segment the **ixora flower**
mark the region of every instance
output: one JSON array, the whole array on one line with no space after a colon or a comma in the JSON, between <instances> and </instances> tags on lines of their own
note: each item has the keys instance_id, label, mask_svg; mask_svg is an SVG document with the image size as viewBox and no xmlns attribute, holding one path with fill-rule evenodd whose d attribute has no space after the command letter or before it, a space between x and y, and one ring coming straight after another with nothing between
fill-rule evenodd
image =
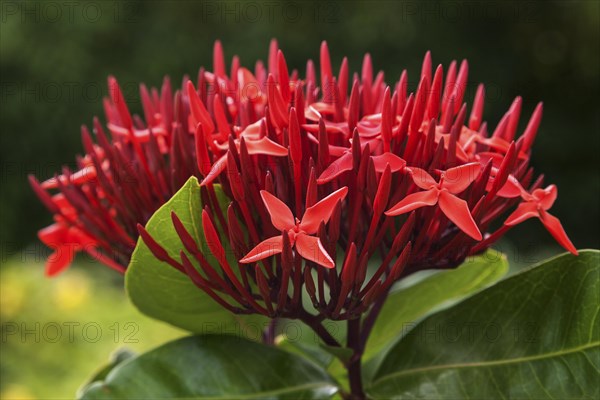
<instances>
[{"instance_id":1,"label":"ixora flower","mask_svg":"<svg viewBox=\"0 0 600 400\"><path fill-rule=\"evenodd\" d=\"M290 243L303 258L327 268L334 268L335 264L318 237L314 236L317 232L321 223L327 223L330 218L336 204L344 199L348 191L348 187L343 187L312 206L307 207L302 219L295 218L286 204L265 190L259 192L270 215L273 226L282 231L287 233ZM252 263L279 253L283 252L283 238L285 234L267 239L259 244L240 260L241 263Z\"/></svg>"},{"instance_id":2,"label":"ixora flower","mask_svg":"<svg viewBox=\"0 0 600 400\"><path fill-rule=\"evenodd\" d=\"M425 56L417 89L409 94L406 70L392 86L385 83L383 72L374 74L370 55L365 55L360 74L351 75L347 59L342 61L338 74L334 74L326 42L321 43L319 71L309 59L305 74L290 69L276 41L272 40L266 65L259 61L251 72L235 56L228 71L220 42L215 43L212 72L201 68L195 81L185 77L179 90L173 91L167 78L160 89L140 87L142 115L132 115L116 80L109 77L109 97L104 102L106 129L96 117L92 131L82 127L84 155L77 158L77 169L66 168L43 182L29 177L35 193L54 216L54 223L38 232L41 240L54 250L47 263L47 274L54 275L68 267L77 252L86 252L104 264L127 275L129 295L152 316L197 333L207 314L190 313L194 306L214 306L209 315L246 321L242 313L269 317L265 343L275 344L276 322L282 318L297 319L314 330L323 346L347 368L351 394L341 392L344 398L364 399L362 360L380 361L368 341L394 283L410 274L427 269L450 269L459 266L468 256L482 253L514 226L535 216L564 249L578 254L558 219L549 213L557 197L557 188L536 176L529 163L542 114L541 102L535 109L523 133L517 134L523 101L518 96L492 132L483 118L485 88L479 84L470 113L464 101L469 64L451 62L445 74L442 65L433 70L430 53ZM345 346L322 325L325 319L347 322ZM230 360L239 355L221 347L233 375L239 375ZM247 361L253 344L246 341L243 348L234 346ZM244 378L263 393L281 393ZM214 352L197 358L221 362ZM127 374L129 369L116 367L110 375ZM269 383L293 384L269 375ZM281 351L260 345L264 355ZM305 369L289 369L286 379ZM391 339L372 346L391 347ZM201 347L212 341L202 334ZM233 343L220 334L217 341ZM130 364L146 362L143 355ZM384 359L377 373L388 364Z\"/></svg>"},{"instance_id":3,"label":"ixora flower","mask_svg":"<svg viewBox=\"0 0 600 400\"><path fill-rule=\"evenodd\" d=\"M54 224L40 231L40 239L56 251L48 258L47 273L52 276L68 266L75 252L85 251L115 270L125 271L139 234L155 256L181 271L221 304L236 312L256 312L274 316L293 316L301 310L300 293L304 287L322 315L336 319L350 318L364 311L399 278L423 268L452 268L468 256L485 250L514 225L535 216L569 252L577 253L558 220L547 212L556 198L556 186L542 189L542 177L535 179L529 160L543 109L539 103L522 135L516 136L523 101L518 96L491 134L483 120L484 86L479 85L469 117L465 100L468 62L450 64L445 75L442 65L433 70L429 52L425 56L416 93L408 93L408 76L405 70L393 86L385 84L383 71L374 75L370 55L365 56L360 74L350 79L348 62L344 58L337 76L333 73L327 43L321 45L319 82L314 62L308 61L304 77L296 70L290 70L276 41L271 42L267 66L259 61L253 71L242 67L236 56L227 72L221 44L215 43L213 72L201 68L196 83L185 77L181 89L174 92L167 77L160 90L140 87L143 116L132 115L116 80L109 77L110 97L103 102L110 137L96 117L92 133L85 127L81 128L85 155L77 159L77 171L66 169L42 183L30 176L32 188L54 217ZM203 200L202 227L208 246L195 242L174 214L173 223L182 241L180 261L166 254L159 238L145 232L144 223L192 176L199 178ZM204 252L216 256L225 276L207 264ZM224 255L225 247L233 249L241 276ZM217 199L216 186L225 193L227 205ZM367 266L377 261L376 273L367 275ZM195 256L193 262L183 250Z\"/></svg>"}]
</instances>

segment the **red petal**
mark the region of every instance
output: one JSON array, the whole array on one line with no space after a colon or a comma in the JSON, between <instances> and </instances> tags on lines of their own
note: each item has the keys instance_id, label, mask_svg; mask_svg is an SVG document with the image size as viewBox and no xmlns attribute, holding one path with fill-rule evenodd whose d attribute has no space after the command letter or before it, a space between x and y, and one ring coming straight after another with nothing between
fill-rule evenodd
<instances>
[{"instance_id":1,"label":"red petal","mask_svg":"<svg viewBox=\"0 0 600 400\"><path fill-rule=\"evenodd\" d=\"M333 78L330 58L328 46L326 41L322 41L320 49L320 61L321 83L321 89L325 96L326 94L325 92L327 89L332 90L328 85L331 80Z\"/></svg>"},{"instance_id":2,"label":"red petal","mask_svg":"<svg viewBox=\"0 0 600 400\"><path fill-rule=\"evenodd\" d=\"M468 64L467 60L463 60L461 63L455 85L454 86L454 90L452 96L455 97L455 112L457 112L461 106L463 97L466 90L468 74Z\"/></svg>"},{"instance_id":3,"label":"red petal","mask_svg":"<svg viewBox=\"0 0 600 400\"><path fill-rule=\"evenodd\" d=\"M543 211L540 218L543 224L546 228L557 241L558 243L570 252L575 255L579 254L578 253L575 247L568 237L562 225L558 219L547 212Z\"/></svg>"},{"instance_id":4,"label":"red petal","mask_svg":"<svg viewBox=\"0 0 600 400\"><path fill-rule=\"evenodd\" d=\"M437 182L425 170L418 168L412 167L409 169L407 168L415 184L419 187L423 189L428 190L432 188L433 186L437 186Z\"/></svg>"},{"instance_id":5,"label":"red petal","mask_svg":"<svg viewBox=\"0 0 600 400\"><path fill-rule=\"evenodd\" d=\"M261 190L260 194L267 209L270 215L273 226L275 227L280 231L292 229L295 225L294 217L287 205L266 190Z\"/></svg>"},{"instance_id":6,"label":"red petal","mask_svg":"<svg viewBox=\"0 0 600 400\"><path fill-rule=\"evenodd\" d=\"M231 128L228 121L224 111L222 101L220 95L216 94L213 99L213 114L217 123L218 130L222 138L226 140L231 132Z\"/></svg>"},{"instance_id":7,"label":"red petal","mask_svg":"<svg viewBox=\"0 0 600 400\"><path fill-rule=\"evenodd\" d=\"M300 229L310 234L316 233L321 222L327 223L332 213L337 202L344 199L348 192L348 187L343 187L321 200L311 207L306 210L300 224Z\"/></svg>"},{"instance_id":8,"label":"red petal","mask_svg":"<svg viewBox=\"0 0 600 400\"><path fill-rule=\"evenodd\" d=\"M494 168L500 168L501 165L504 159L504 157L502 154L490 152L478 152L477 156L481 164L484 165L491 159L493 164Z\"/></svg>"},{"instance_id":9,"label":"red petal","mask_svg":"<svg viewBox=\"0 0 600 400\"><path fill-rule=\"evenodd\" d=\"M223 247L218 233L207 211L203 209L202 214L202 226L207 246L220 264L223 265L223 261L225 260L225 252Z\"/></svg>"},{"instance_id":10,"label":"red petal","mask_svg":"<svg viewBox=\"0 0 600 400\"><path fill-rule=\"evenodd\" d=\"M290 157L295 165L299 165L302 160L302 146L299 125L296 110L294 107L291 107L289 115L289 122L288 133L289 139Z\"/></svg>"},{"instance_id":11,"label":"red petal","mask_svg":"<svg viewBox=\"0 0 600 400\"><path fill-rule=\"evenodd\" d=\"M246 144L248 151L250 155L260 154L274 156L278 156L282 157L288 155L288 149L278 144L267 137L262 138L257 140L246 140Z\"/></svg>"},{"instance_id":12,"label":"red petal","mask_svg":"<svg viewBox=\"0 0 600 400\"><path fill-rule=\"evenodd\" d=\"M240 263L252 263L271 256L278 254L282 252L282 236L276 236L265 240L260 243L249 252L245 257L240 260Z\"/></svg>"},{"instance_id":13,"label":"red petal","mask_svg":"<svg viewBox=\"0 0 600 400\"><path fill-rule=\"evenodd\" d=\"M277 54L279 49L278 47L278 43L276 39L272 39L270 43L269 49L268 62L268 72L271 73L275 73L275 72L277 68Z\"/></svg>"},{"instance_id":14,"label":"red petal","mask_svg":"<svg viewBox=\"0 0 600 400\"><path fill-rule=\"evenodd\" d=\"M510 199L521 196L521 193L523 193L523 189L516 177L509 175L504 185L496 194L496 196L504 197ZM489 178L486 188L487 192L491 191L494 184L494 178Z\"/></svg>"},{"instance_id":15,"label":"red petal","mask_svg":"<svg viewBox=\"0 0 600 400\"><path fill-rule=\"evenodd\" d=\"M523 141L522 152L528 152L532 145L534 141L541 121L543 110L543 103L539 102L533 113L523 134Z\"/></svg>"},{"instance_id":16,"label":"red petal","mask_svg":"<svg viewBox=\"0 0 600 400\"><path fill-rule=\"evenodd\" d=\"M390 165L391 172L396 172L402 170L406 165L406 161L396 155L392 153L387 152L378 156L372 156L373 161L376 172L382 173L385 169L388 164Z\"/></svg>"},{"instance_id":17,"label":"red petal","mask_svg":"<svg viewBox=\"0 0 600 400\"><path fill-rule=\"evenodd\" d=\"M188 80L187 87L187 91L189 99L191 112L194 118L196 123L203 123L204 132L207 134L213 133L215 128L211 117L200 98L192 82Z\"/></svg>"},{"instance_id":18,"label":"red petal","mask_svg":"<svg viewBox=\"0 0 600 400\"><path fill-rule=\"evenodd\" d=\"M541 217L537 208L537 204L533 202L522 202L517 208L507 219L504 223L504 225L513 226L518 224L530 218L535 217Z\"/></svg>"},{"instance_id":19,"label":"red petal","mask_svg":"<svg viewBox=\"0 0 600 400\"><path fill-rule=\"evenodd\" d=\"M80 185L86 183L95 179L97 175L96 170L94 166L87 166L82 169L76 172L70 176L71 183L76 185Z\"/></svg>"},{"instance_id":20,"label":"red petal","mask_svg":"<svg viewBox=\"0 0 600 400\"><path fill-rule=\"evenodd\" d=\"M324 248L319 238L301 233L296 236L295 247L298 253L304 258L327 268L335 268L335 263Z\"/></svg>"},{"instance_id":21,"label":"red petal","mask_svg":"<svg viewBox=\"0 0 600 400\"><path fill-rule=\"evenodd\" d=\"M224 170L227 164L227 153L218 159L213 165L209 172L202 181L200 185L203 186L213 182Z\"/></svg>"},{"instance_id":22,"label":"red petal","mask_svg":"<svg viewBox=\"0 0 600 400\"><path fill-rule=\"evenodd\" d=\"M109 91L113 104L116 108L120 118L122 125L126 128L131 129L132 123L131 115L128 108L120 87L117 81L114 77L110 76L108 79Z\"/></svg>"},{"instance_id":23,"label":"red petal","mask_svg":"<svg viewBox=\"0 0 600 400\"><path fill-rule=\"evenodd\" d=\"M69 176L70 182L75 185L81 185L95 179L97 175L97 172L94 166L87 166L82 169L74 173ZM59 175L61 176L51 178L41 183L41 187L44 189L54 189L58 187L58 178L64 183L66 178L64 175Z\"/></svg>"},{"instance_id":24,"label":"red petal","mask_svg":"<svg viewBox=\"0 0 600 400\"><path fill-rule=\"evenodd\" d=\"M388 164L386 167L379 181L377 191L375 197L373 201L373 215L379 217L386 207L388 202L391 185L391 170Z\"/></svg>"},{"instance_id":25,"label":"red petal","mask_svg":"<svg viewBox=\"0 0 600 400\"><path fill-rule=\"evenodd\" d=\"M432 118L437 119L439 112L440 101L441 95L443 75L443 70L442 65L438 65L435 71L432 84L430 89L430 93L429 98L427 102L426 115L426 119L429 120Z\"/></svg>"},{"instance_id":26,"label":"red petal","mask_svg":"<svg viewBox=\"0 0 600 400\"><path fill-rule=\"evenodd\" d=\"M381 116L381 138L383 142L384 150L386 152L390 151L390 144L392 133L392 118L395 118L395 114L391 115L391 99L390 90L388 86L385 90L384 95Z\"/></svg>"},{"instance_id":27,"label":"red petal","mask_svg":"<svg viewBox=\"0 0 600 400\"><path fill-rule=\"evenodd\" d=\"M518 181L514 176L510 175L504 185L497 193L498 196L506 198L512 198L519 197L523 190Z\"/></svg>"},{"instance_id":28,"label":"red petal","mask_svg":"<svg viewBox=\"0 0 600 400\"><path fill-rule=\"evenodd\" d=\"M332 180L346 171L352 170L353 166L353 158L351 153L347 152L328 166L321 174L317 180L317 184L323 184L328 182Z\"/></svg>"},{"instance_id":29,"label":"red petal","mask_svg":"<svg viewBox=\"0 0 600 400\"><path fill-rule=\"evenodd\" d=\"M224 54L221 42L217 39L214 44L213 51L213 69L215 74L219 77L226 77L225 67L225 63Z\"/></svg>"},{"instance_id":30,"label":"red petal","mask_svg":"<svg viewBox=\"0 0 600 400\"><path fill-rule=\"evenodd\" d=\"M59 246L48 258L46 264L46 272L45 270L47 276L54 276L66 269L72 262L74 258L75 252L74 248L71 246Z\"/></svg>"},{"instance_id":31,"label":"red petal","mask_svg":"<svg viewBox=\"0 0 600 400\"><path fill-rule=\"evenodd\" d=\"M210 159L202 126L199 122L196 127L195 134L195 141L196 157L197 165L201 174L204 176L210 175L212 165Z\"/></svg>"},{"instance_id":32,"label":"red petal","mask_svg":"<svg viewBox=\"0 0 600 400\"><path fill-rule=\"evenodd\" d=\"M474 239L479 241L482 240L482 235L480 231L472 217L466 201L460 199L446 191L441 191L439 198L439 205L444 214L464 232Z\"/></svg>"},{"instance_id":33,"label":"red petal","mask_svg":"<svg viewBox=\"0 0 600 400\"><path fill-rule=\"evenodd\" d=\"M289 102L290 98L289 72L287 66L285 58L281 50L279 50L277 54L278 74L279 82L282 95L285 102Z\"/></svg>"},{"instance_id":34,"label":"red petal","mask_svg":"<svg viewBox=\"0 0 600 400\"><path fill-rule=\"evenodd\" d=\"M421 78L425 77L427 80L431 82L431 68L432 70L431 51L427 51L424 57L423 64L422 62Z\"/></svg>"},{"instance_id":35,"label":"red petal","mask_svg":"<svg viewBox=\"0 0 600 400\"><path fill-rule=\"evenodd\" d=\"M67 243L68 243L79 248L85 248L85 247L97 245L97 241L86 234L79 229L72 227L67 232Z\"/></svg>"},{"instance_id":36,"label":"red petal","mask_svg":"<svg viewBox=\"0 0 600 400\"><path fill-rule=\"evenodd\" d=\"M272 74L269 74L267 82L267 96L269 107L269 111L273 120L272 122L279 127L283 127L287 125L287 106L283 99Z\"/></svg>"},{"instance_id":37,"label":"red petal","mask_svg":"<svg viewBox=\"0 0 600 400\"><path fill-rule=\"evenodd\" d=\"M49 247L55 248L66 242L68 228L62 225L56 223L42 229L38 233L38 237L43 243Z\"/></svg>"},{"instance_id":38,"label":"red petal","mask_svg":"<svg viewBox=\"0 0 600 400\"><path fill-rule=\"evenodd\" d=\"M350 149L347 147L341 146L337 146L329 144L329 152L330 156L336 157L340 157ZM309 133L307 135L308 140L318 145L319 141L310 131L312 128L310 130L306 129ZM314 126L318 127L313 131L317 134L319 130L318 125L308 125L304 124L303 126ZM327 126L327 122L325 122L326 130L328 130Z\"/></svg>"},{"instance_id":39,"label":"red petal","mask_svg":"<svg viewBox=\"0 0 600 400\"><path fill-rule=\"evenodd\" d=\"M73 213L74 211L71 205L64 195L65 194L60 193L54 194L51 199L51 200L55 205L57 207L62 211L65 213Z\"/></svg>"},{"instance_id":40,"label":"red petal","mask_svg":"<svg viewBox=\"0 0 600 400\"><path fill-rule=\"evenodd\" d=\"M438 200L439 194L438 189L433 189L425 191L414 193L408 195L389 210L384 213L389 216L394 216L409 212L416 209L427 206L432 206L436 204Z\"/></svg>"},{"instance_id":41,"label":"red petal","mask_svg":"<svg viewBox=\"0 0 600 400\"><path fill-rule=\"evenodd\" d=\"M557 197L557 188L555 185L551 185L546 188L542 190L542 196L539 196L539 203L545 211L550 209L554 203ZM538 190L534 190L533 195L536 197Z\"/></svg>"},{"instance_id":42,"label":"red petal","mask_svg":"<svg viewBox=\"0 0 600 400\"><path fill-rule=\"evenodd\" d=\"M480 128L482 120L484 102L485 92L484 84L480 84L477 89L477 90L473 104L472 111L469 120L469 128L476 131Z\"/></svg>"},{"instance_id":43,"label":"red petal","mask_svg":"<svg viewBox=\"0 0 600 400\"><path fill-rule=\"evenodd\" d=\"M452 193L457 194L463 191L476 179L480 172L481 168L481 163L470 163L468 164L446 170L443 174L444 178L442 185L442 187Z\"/></svg>"},{"instance_id":44,"label":"red petal","mask_svg":"<svg viewBox=\"0 0 600 400\"><path fill-rule=\"evenodd\" d=\"M261 86L256 78L250 71L242 67L238 69L237 75L240 92L240 99L243 101L249 101L254 103L263 101L264 97Z\"/></svg>"}]
</instances>

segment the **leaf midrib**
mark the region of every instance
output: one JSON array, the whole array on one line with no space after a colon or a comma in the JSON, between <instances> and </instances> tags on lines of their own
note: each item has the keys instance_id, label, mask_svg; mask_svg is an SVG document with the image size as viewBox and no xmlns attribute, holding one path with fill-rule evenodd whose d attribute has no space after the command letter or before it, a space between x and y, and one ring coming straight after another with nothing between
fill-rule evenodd
<instances>
[{"instance_id":1,"label":"leaf midrib","mask_svg":"<svg viewBox=\"0 0 600 400\"><path fill-rule=\"evenodd\" d=\"M594 347L600 347L600 341L596 341L584 345L558 351L532 356L512 358L510 359L490 361L466 363L448 364L417 368L395 372L373 382L372 386L387 380L413 374L423 373L440 370L451 369L473 368L478 367L493 367L503 365L522 363L567 355L569 354L581 352Z\"/></svg>"}]
</instances>

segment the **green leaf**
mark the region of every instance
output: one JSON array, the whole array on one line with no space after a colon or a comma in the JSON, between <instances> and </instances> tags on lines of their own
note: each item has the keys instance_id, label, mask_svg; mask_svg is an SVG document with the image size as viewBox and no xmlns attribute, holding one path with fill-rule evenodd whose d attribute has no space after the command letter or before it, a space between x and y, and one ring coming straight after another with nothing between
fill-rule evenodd
<instances>
[{"instance_id":1,"label":"green leaf","mask_svg":"<svg viewBox=\"0 0 600 400\"><path fill-rule=\"evenodd\" d=\"M486 398L585 399L598 398L600 391L598 376L600 368L600 326L598 322L600 298L600 251L587 249L577 257L567 254L556 257L509 278L451 308L429 317L399 342L388 354L377 372L369 391L374 398L481 399Z\"/></svg>"},{"instance_id":2,"label":"green leaf","mask_svg":"<svg viewBox=\"0 0 600 400\"><path fill-rule=\"evenodd\" d=\"M220 306L209 296L195 286L189 278L166 263L158 261L152 254L141 238L139 238L125 277L126 290L133 304L143 313L153 318L164 321L180 328L197 333L228 333L259 340L266 320L259 316L236 316ZM180 251L184 248L173 226L171 219L171 211L175 212L197 243L206 249L202 226L201 215L203 206L200 196L200 188L196 177L191 177L181 189L151 217L146 226L147 230L174 259L178 260ZM217 270L221 268L208 250L205 257ZM224 198L219 186L215 185L217 197Z\"/></svg>"},{"instance_id":3,"label":"green leaf","mask_svg":"<svg viewBox=\"0 0 600 400\"><path fill-rule=\"evenodd\" d=\"M79 399L85 400L106 399L171 399L176 398L215 399L321 399L330 397L338 391L336 385L324 370L303 358L271 346L267 346L236 337L223 335L203 335L179 339L121 364L111 371L104 381L93 383L84 389Z\"/></svg>"},{"instance_id":4,"label":"green leaf","mask_svg":"<svg viewBox=\"0 0 600 400\"><path fill-rule=\"evenodd\" d=\"M442 307L446 307L483 288L492 284L505 275L508 270L508 264L504 255L491 250L482 255L467 259L462 265L455 269L438 272L408 287L392 292L388 297L379 315L368 340L363 360L371 359L378 352L396 342L400 337L411 329L421 319Z\"/></svg>"},{"instance_id":5,"label":"green leaf","mask_svg":"<svg viewBox=\"0 0 600 400\"><path fill-rule=\"evenodd\" d=\"M277 338L276 343L277 347L283 350L299 355L324 368L327 368L333 360L334 356L328 352L324 351L318 346L313 345L300 341L292 341L282 336Z\"/></svg>"},{"instance_id":6,"label":"green leaf","mask_svg":"<svg viewBox=\"0 0 600 400\"><path fill-rule=\"evenodd\" d=\"M127 349L118 349L112 354L108 363L97 370L79 390L77 396L80 397L87 386L97 381L104 380L107 376L116 366L125 361L135 356L135 353Z\"/></svg>"}]
</instances>

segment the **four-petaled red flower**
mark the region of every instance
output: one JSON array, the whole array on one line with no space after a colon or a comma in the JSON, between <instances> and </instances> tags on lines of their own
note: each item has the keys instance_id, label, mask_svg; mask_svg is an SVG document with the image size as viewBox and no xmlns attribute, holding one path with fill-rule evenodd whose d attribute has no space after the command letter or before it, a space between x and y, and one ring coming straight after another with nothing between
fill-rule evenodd
<instances>
[{"instance_id":1,"label":"four-petaled red flower","mask_svg":"<svg viewBox=\"0 0 600 400\"><path fill-rule=\"evenodd\" d=\"M84 250L91 251L95 248L97 242L78 229L63 223L55 223L37 232L39 239L46 245L54 250L52 254L48 257L46 264L46 276L53 276L59 273L69 266L77 252Z\"/></svg>"},{"instance_id":2,"label":"four-petaled red flower","mask_svg":"<svg viewBox=\"0 0 600 400\"><path fill-rule=\"evenodd\" d=\"M295 218L288 206L276 197L263 189L260 193L263 201L267 209L274 227L281 231L286 231L292 245L303 258L328 268L335 268L335 263L325 249L319 238L315 236L321 223L327 223L333 211L336 204L344 199L348 191L348 187L343 187L307 209L301 219ZM259 244L240 260L241 263L252 263L282 252L283 236L276 236L267 239Z\"/></svg>"},{"instance_id":3,"label":"four-petaled red flower","mask_svg":"<svg viewBox=\"0 0 600 400\"><path fill-rule=\"evenodd\" d=\"M531 194L523 190L521 195L524 200L517 208L507 219L504 223L507 226L514 226L530 218L537 217L556 240L565 248L573 254L578 254L577 250L568 237L558 218L547 212L553 205L557 197L557 189L555 185L550 185L544 189L535 189Z\"/></svg>"},{"instance_id":4,"label":"four-petaled red flower","mask_svg":"<svg viewBox=\"0 0 600 400\"><path fill-rule=\"evenodd\" d=\"M406 213L419 208L438 204L443 213L464 232L476 240L482 240L482 235L471 215L467 202L455 196L465 190L478 176L481 169L480 163L471 163L458 167L454 167L442 172L438 182L424 170L417 168L410 168L410 173L415 184L426 191L410 194L384 213L389 216L394 216Z\"/></svg>"}]
</instances>

